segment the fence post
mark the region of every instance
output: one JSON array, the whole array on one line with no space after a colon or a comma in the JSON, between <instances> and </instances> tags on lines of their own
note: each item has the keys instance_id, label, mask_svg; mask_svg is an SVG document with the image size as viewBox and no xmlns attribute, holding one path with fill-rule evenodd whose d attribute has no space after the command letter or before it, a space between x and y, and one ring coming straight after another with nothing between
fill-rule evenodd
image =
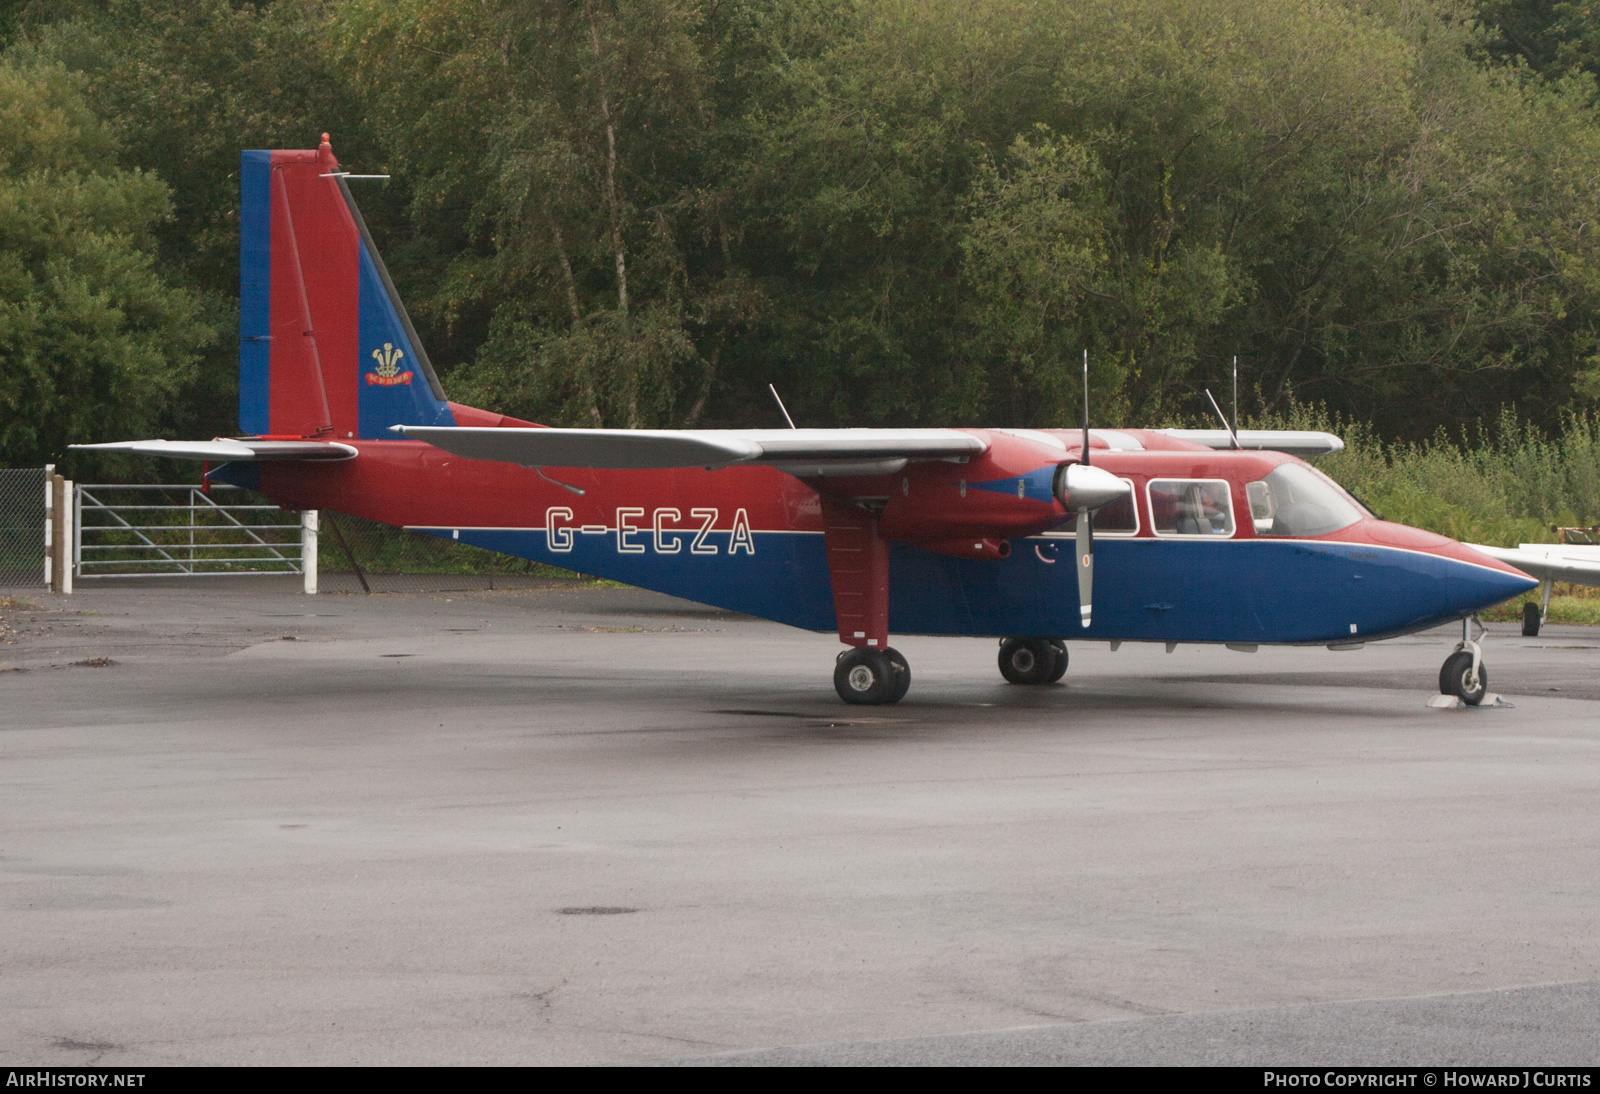
<instances>
[{"instance_id":1,"label":"fence post","mask_svg":"<svg viewBox=\"0 0 1600 1094\"><path fill-rule=\"evenodd\" d=\"M52 474L47 481L47 500L49 507L49 519L47 525L47 574L51 592L70 596L72 590L71 574L71 482L58 474Z\"/></svg>"},{"instance_id":2,"label":"fence post","mask_svg":"<svg viewBox=\"0 0 1600 1094\"><path fill-rule=\"evenodd\" d=\"M63 531L61 583L63 595L72 595L74 574L77 560L75 551L76 547L74 485L73 480L63 479L62 486L61 524Z\"/></svg>"},{"instance_id":3,"label":"fence post","mask_svg":"<svg viewBox=\"0 0 1600 1094\"><path fill-rule=\"evenodd\" d=\"M55 465L47 464L44 469L44 511L45 515L44 534L44 582L47 589L54 590L54 504L54 479Z\"/></svg>"},{"instance_id":4,"label":"fence post","mask_svg":"<svg viewBox=\"0 0 1600 1094\"><path fill-rule=\"evenodd\" d=\"M302 570L304 578L304 592L308 595L315 595L318 590L318 558L319 514L317 510L304 510L301 515Z\"/></svg>"}]
</instances>

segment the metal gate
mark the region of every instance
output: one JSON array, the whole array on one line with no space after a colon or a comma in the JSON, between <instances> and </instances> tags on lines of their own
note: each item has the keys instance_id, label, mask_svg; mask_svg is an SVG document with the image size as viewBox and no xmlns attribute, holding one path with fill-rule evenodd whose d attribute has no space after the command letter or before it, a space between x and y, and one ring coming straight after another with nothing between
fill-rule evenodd
<instances>
[{"instance_id":1,"label":"metal gate","mask_svg":"<svg viewBox=\"0 0 1600 1094\"><path fill-rule=\"evenodd\" d=\"M206 491L191 485L79 484L76 489L73 550L74 574L77 579L303 573L304 550L301 515L269 504L251 504L237 488L216 483Z\"/></svg>"},{"instance_id":2,"label":"metal gate","mask_svg":"<svg viewBox=\"0 0 1600 1094\"><path fill-rule=\"evenodd\" d=\"M46 501L44 468L23 468L19 469L0 469L0 587L44 587L45 531Z\"/></svg>"}]
</instances>

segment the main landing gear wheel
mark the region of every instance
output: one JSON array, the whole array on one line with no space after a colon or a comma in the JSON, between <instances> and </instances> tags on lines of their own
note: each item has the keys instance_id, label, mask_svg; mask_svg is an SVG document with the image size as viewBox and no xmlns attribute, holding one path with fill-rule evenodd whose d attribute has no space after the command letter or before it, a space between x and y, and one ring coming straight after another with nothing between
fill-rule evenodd
<instances>
[{"instance_id":1,"label":"main landing gear wheel","mask_svg":"<svg viewBox=\"0 0 1600 1094\"><path fill-rule=\"evenodd\" d=\"M1540 631L1542 620L1542 614L1539 606L1530 601L1523 604L1522 613L1522 623L1521 634L1526 637L1537 637Z\"/></svg>"},{"instance_id":2,"label":"main landing gear wheel","mask_svg":"<svg viewBox=\"0 0 1600 1094\"><path fill-rule=\"evenodd\" d=\"M1439 683L1441 694L1457 697L1468 706L1480 705L1487 693L1487 671L1483 661L1480 641L1487 635L1487 630L1476 616L1463 619L1463 639L1441 667ZM1478 629L1477 638L1472 637L1471 630L1475 624Z\"/></svg>"},{"instance_id":3,"label":"main landing gear wheel","mask_svg":"<svg viewBox=\"0 0 1600 1094\"><path fill-rule=\"evenodd\" d=\"M878 705L898 702L908 691L910 683L910 670L905 658L896 650L858 647L844 651L837 660L834 676L835 690L844 702L854 705Z\"/></svg>"},{"instance_id":4,"label":"main landing gear wheel","mask_svg":"<svg viewBox=\"0 0 1600 1094\"><path fill-rule=\"evenodd\" d=\"M1030 638L1008 638L1002 641L998 657L1000 672L1009 683L1020 685L1041 685L1059 679L1058 666L1064 673L1066 661L1064 647L1059 651L1050 639Z\"/></svg>"}]
</instances>

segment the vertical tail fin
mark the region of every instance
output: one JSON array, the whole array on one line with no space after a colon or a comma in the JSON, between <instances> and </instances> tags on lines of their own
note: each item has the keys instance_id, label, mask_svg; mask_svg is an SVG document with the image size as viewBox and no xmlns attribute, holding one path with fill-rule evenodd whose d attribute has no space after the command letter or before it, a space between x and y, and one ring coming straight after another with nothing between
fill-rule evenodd
<instances>
[{"instance_id":1,"label":"vertical tail fin","mask_svg":"<svg viewBox=\"0 0 1600 1094\"><path fill-rule=\"evenodd\" d=\"M243 433L276 437L388 438L387 427L396 424L455 426L451 409L356 205L324 133L318 150L251 150L241 153L240 427Z\"/></svg>"}]
</instances>

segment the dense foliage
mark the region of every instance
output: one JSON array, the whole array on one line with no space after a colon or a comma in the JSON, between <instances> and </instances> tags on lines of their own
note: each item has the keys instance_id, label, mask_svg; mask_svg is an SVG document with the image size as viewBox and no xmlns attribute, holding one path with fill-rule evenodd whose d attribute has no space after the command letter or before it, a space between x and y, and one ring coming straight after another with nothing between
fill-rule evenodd
<instances>
[{"instance_id":1,"label":"dense foliage","mask_svg":"<svg viewBox=\"0 0 1600 1094\"><path fill-rule=\"evenodd\" d=\"M194 372L198 350L214 340L196 297L160 276L152 253L154 229L171 216L167 185L151 173L117 167L114 136L85 104L79 79L57 65L20 63L0 58L0 409L0 461L37 461L66 437L94 436L102 432L145 433L161 427L167 405Z\"/></svg>"},{"instance_id":2,"label":"dense foliage","mask_svg":"<svg viewBox=\"0 0 1600 1094\"><path fill-rule=\"evenodd\" d=\"M1600 400L1600 128L1595 85L1600 39L1585 3L1441 0L313 0L32 0L0 5L0 445L0 461L40 463L66 443L157 431L205 436L234 430L237 156L240 147L310 147L324 129L347 166L394 175L358 193L451 397L554 424L773 424L769 380L804 424L1065 424L1076 420L1076 362L1090 351L1098 419L1139 425L1198 415L1238 355L1246 412L1268 415L1313 402L1390 440L1418 440L1494 419L1504 406L1550 431Z\"/></svg>"}]
</instances>

